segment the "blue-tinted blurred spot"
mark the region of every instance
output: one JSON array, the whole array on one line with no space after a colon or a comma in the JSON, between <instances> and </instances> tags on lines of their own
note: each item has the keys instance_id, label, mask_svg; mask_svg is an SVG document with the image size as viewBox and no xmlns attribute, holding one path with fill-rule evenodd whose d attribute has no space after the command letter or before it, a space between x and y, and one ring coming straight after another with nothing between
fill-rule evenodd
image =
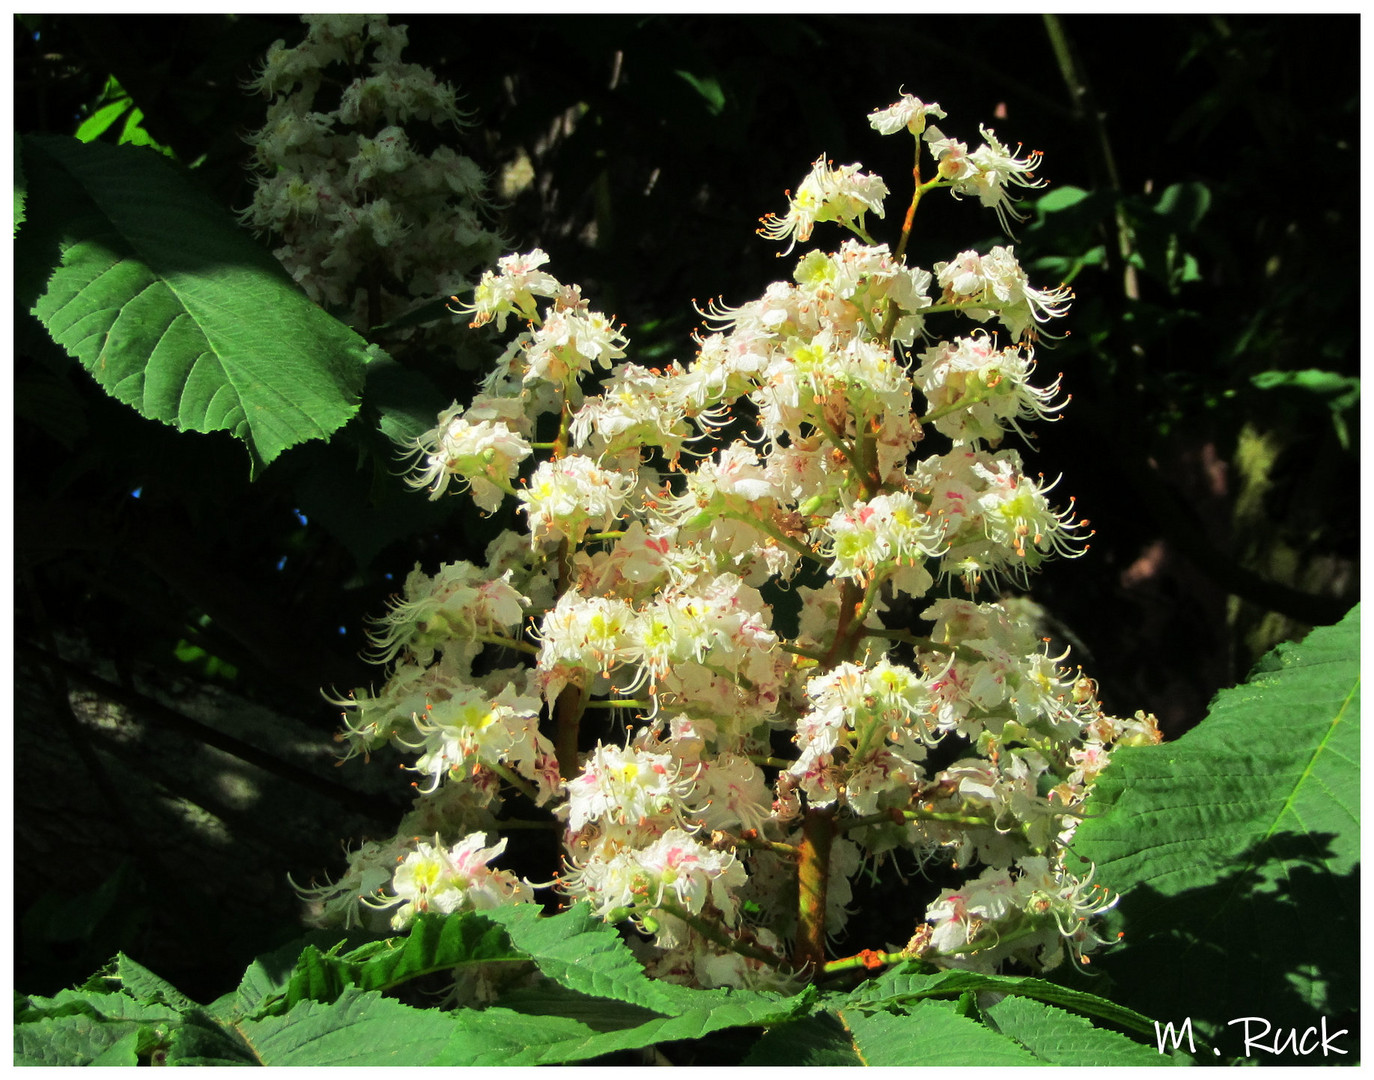
<instances>
[{"instance_id":1,"label":"blue-tinted blurred spot","mask_svg":"<svg viewBox=\"0 0 1374 1080\"><path fill-rule=\"evenodd\" d=\"M276 569L280 571L284 570L288 556L282 556L276 564Z\"/></svg>"},{"instance_id":2,"label":"blue-tinted blurred spot","mask_svg":"<svg viewBox=\"0 0 1374 1080\"><path fill-rule=\"evenodd\" d=\"M134 488L130 493L130 496L135 499L140 498L143 490L141 486Z\"/></svg>"},{"instance_id":3,"label":"blue-tinted blurred spot","mask_svg":"<svg viewBox=\"0 0 1374 1080\"><path fill-rule=\"evenodd\" d=\"M347 635L347 628L341 625L337 629L338 634L342 636Z\"/></svg>"},{"instance_id":4,"label":"blue-tinted blurred spot","mask_svg":"<svg viewBox=\"0 0 1374 1080\"><path fill-rule=\"evenodd\" d=\"M293 512L302 526L304 526L308 524L307 516L298 509L294 509Z\"/></svg>"}]
</instances>

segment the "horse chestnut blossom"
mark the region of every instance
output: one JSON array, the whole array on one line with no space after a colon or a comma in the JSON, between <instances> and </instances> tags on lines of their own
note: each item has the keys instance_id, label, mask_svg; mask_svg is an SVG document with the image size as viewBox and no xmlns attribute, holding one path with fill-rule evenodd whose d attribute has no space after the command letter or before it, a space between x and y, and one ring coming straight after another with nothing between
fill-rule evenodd
<instances>
[{"instance_id":1,"label":"horse chestnut blossom","mask_svg":"<svg viewBox=\"0 0 1374 1080\"><path fill-rule=\"evenodd\" d=\"M772 240L791 239L786 255L796 244L809 239L816 223L834 221L855 227L861 232L865 212L871 211L881 218L884 213L883 200L889 192L881 178L860 172L861 165L856 164L835 168L822 154L813 164L811 171L799 186L795 196L790 195L788 212L780 217L772 213L763 217L759 234Z\"/></svg>"},{"instance_id":2,"label":"horse chestnut blossom","mask_svg":"<svg viewBox=\"0 0 1374 1080\"><path fill-rule=\"evenodd\" d=\"M483 170L447 142L471 120L458 106L458 91L422 66L402 62L408 28L390 24L385 15L302 15L307 33L296 46L275 41L250 89L271 97L264 127L246 138L254 148L255 191L241 218L260 233L272 233L280 242L272 251L309 296L361 331L418 315L434 298L470 286L473 272L495 259L504 241L486 225L490 212ZM390 328L387 345L394 353L411 344L461 346L460 328L432 318Z\"/></svg>"},{"instance_id":3,"label":"horse chestnut blossom","mask_svg":"<svg viewBox=\"0 0 1374 1080\"><path fill-rule=\"evenodd\" d=\"M935 189L976 196L1007 224L1011 186L1034 187L1039 155L1014 156L987 129L974 152L925 124L944 110L906 94L868 119L876 133L912 138L918 186L895 248L867 237L863 215L885 216L881 178L818 158L784 215L764 218L763 236L796 247L827 221L853 234L832 250L811 250L754 301L707 303L693 355L651 367L635 362L629 337L550 272L542 250L504 257L454 309L473 325L523 323L470 406L446 409L431 432L410 444L415 488L464 491L508 526L478 562L415 571L372 635L377 660L391 665L385 687L342 696L348 751L367 755L386 745L412 758L418 798L394 840L357 847L340 882L304 890L318 920L355 925L384 910L398 928L419 915L524 903L581 903L627 932L652 975L698 986L793 985L853 968L861 949L865 967L911 959L938 967L1047 969L1105 944L1094 923L1116 898L1064 859L1086 798L1118 746L1160 740L1154 717L1105 715L1091 679L1065 662L997 590L1086 547L1086 526L1003 440L1061 411L1060 382L1035 383L1038 332L1067 312L1069 289L1033 287L1010 245L917 267L905 255L917 203ZM561 836L562 860L526 880L487 864L541 827ZM383 127L354 172L361 179L390 168L387 130ZM924 874L936 865L963 884L937 888ZM874 880L900 883L872 910ZM977 325L994 321L1007 343Z\"/></svg>"}]
</instances>

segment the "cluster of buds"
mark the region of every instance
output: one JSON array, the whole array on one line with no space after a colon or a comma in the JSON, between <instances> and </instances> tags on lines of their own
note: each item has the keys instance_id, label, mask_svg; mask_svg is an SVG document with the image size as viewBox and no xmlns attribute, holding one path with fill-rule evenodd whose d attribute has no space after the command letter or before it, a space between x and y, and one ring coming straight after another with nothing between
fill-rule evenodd
<instances>
[{"instance_id":1,"label":"cluster of buds","mask_svg":"<svg viewBox=\"0 0 1374 1080\"><path fill-rule=\"evenodd\" d=\"M271 96L265 127L249 137L258 174L253 200L242 218L259 232L270 232L281 241L273 252L311 298L359 330L386 324L469 284L477 268L490 264L504 243L487 225L486 177L476 163L444 141L467 123L452 86L437 79L427 68L400 60L407 41L406 26L391 26L384 15L307 15L307 36L294 48L275 42L250 89ZM404 327L393 336L400 341L416 335L415 327ZM440 327L452 335L452 326L440 312Z\"/></svg>"},{"instance_id":2,"label":"cluster of buds","mask_svg":"<svg viewBox=\"0 0 1374 1080\"><path fill-rule=\"evenodd\" d=\"M483 510L523 512L527 531L507 530L487 549L485 568L462 562L414 574L374 636L380 659L395 665L381 692L350 694L344 739L356 754L389 744L415 757L420 798L394 842L361 848L341 882L311 892L321 920L358 921L362 891L401 928L419 911L521 903L546 888L633 929L650 972L699 986L777 983L824 974L828 939L846 929L860 872L888 869L910 881L909 943L891 954L986 971L1007 959L1041 970L1102 944L1091 920L1115 899L1065 867L1064 854L1087 794L1117 744L1159 741L1154 718L1105 715L1091 682L993 598L998 582L1021 581L1047 558L1082 553L1086 531L1001 439L1060 408L1057 384L1034 386L1036 329L1065 312L1068 291L1034 289L1008 246L919 269L904 258L911 217L895 252L864 233L864 213L881 214L886 185L856 164L835 168L820 159L783 214L765 218L764 235L797 243L827 220L855 233L835 251L803 254L791 278L741 306L709 305L692 361L650 369L628 360L623 332L547 271L542 251L505 257L457 310L473 324L525 324L468 408L452 407L412 447L416 487L468 490ZM972 153L924 123L942 110L909 96L869 118L878 132L916 136L917 200L936 188L976 195L1002 217L1014 216L1008 186L1034 186L1035 155L1017 159L991 137ZM509 835L540 817L563 833L563 866L536 885L486 867ZM918 869L939 862L969 871L964 887L920 894ZM1006 344L981 325L965 336L936 339L932 324L998 323ZM375 867L383 849L399 862L394 879L379 886ZM934 430L948 447L921 457L917 446ZM923 151L936 158L932 178L919 181Z\"/></svg>"}]
</instances>

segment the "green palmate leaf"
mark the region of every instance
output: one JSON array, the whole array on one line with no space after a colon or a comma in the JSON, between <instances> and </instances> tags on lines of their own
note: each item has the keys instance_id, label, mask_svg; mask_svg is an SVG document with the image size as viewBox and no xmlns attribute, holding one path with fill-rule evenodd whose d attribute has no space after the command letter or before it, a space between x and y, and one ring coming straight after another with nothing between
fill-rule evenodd
<instances>
[{"instance_id":1,"label":"green palmate leaf","mask_svg":"<svg viewBox=\"0 0 1374 1080\"><path fill-rule=\"evenodd\" d=\"M456 1015L457 1034L441 1061L448 1064L549 1064L580 1060L669 1041L697 1039L727 1028L771 1025L792 1018L814 1001L814 991L807 990L795 995L738 990L695 990L650 979L617 932L579 903L567 912L545 918L532 904L503 908L485 913L505 927L511 942L563 990L514 993L501 999L502 1009Z\"/></svg>"},{"instance_id":2,"label":"green palmate leaf","mask_svg":"<svg viewBox=\"0 0 1374 1080\"><path fill-rule=\"evenodd\" d=\"M1339 1017L1357 1006L1359 814L1359 607L1337 625L1315 629L1300 643L1281 646L1263 661L1245 684L1218 694L1207 719L1175 743L1119 750L1095 790L1073 845L1073 853L1096 864L1096 879L1123 893L1118 910L1126 938L1096 965L1116 982L1119 1001L1153 1011L1168 1007L1167 1021L1191 1018L1196 1029L1215 1043L1233 1018L1258 1015L1303 1031L1319 1014Z\"/></svg>"},{"instance_id":3,"label":"green palmate leaf","mask_svg":"<svg viewBox=\"0 0 1374 1080\"><path fill-rule=\"evenodd\" d=\"M282 1016L241 1023L237 1030L252 1048L258 1064L269 1066L357 1066L424 1065L432 1063L453 1034L452 1017L439 1011L414 1008L374 993L349 988L332 1004L304 1001Z\"/></svg>"},{"instance_id":4,"label":"green palmate leaf","mask_svg":"<svg viewBox=\"0 0 1374 1080\"><path fill-rule=\"evenodd\" d=\"M93 1064L97 1062L113 1064L135 1064L137 1060L128 1060L128 1047L138 1047L142 1025L136 1022L110 1022L89 1014L78 1014L46 1018L18 1025L14 1028L14 1064L21 1066L72 1066Z\"/></svg>"},{"instance_id":5,"label":"green palmate leaf","mask_svg":"<svg viewBox=\"0 0 1374 1080\"><path fill-rule=\"evenodd\" d=\"M120 952L116 958L114 976L128 996L140 1003L166 1006L179 1011L197 1008L197 1003L179 991L171 984Z\"/></svg>"},{"instance_id":6,"label":"green palmate leaf","mask_svg":"<svg viewBox=\"0 0 1374 1080\"><path fill-rule=\"evenodd\" d=\"M291 943L256 958L245 971L237 988L211 1004L207 1010L222 1021L235 1022L241 1019L279 1013L287 1010L285 1002L291 982L303 955L310 949L321 955L340 952L351 943L357 946L372 940L372 936L360 933L345 936L342 931L316 930Z\"/></svg>"},{"instance_id":7,"label":"green palmate leaf","mask_svg":"<svg viewBox=\"0 0 1374 1080\"><path fill-rule=\"evenodd\" d=\"M253 1065L261 1063L256 1050L238 1030L219 1021L202 1010L193 1010L182 1016L178 1025L172 1029L166 1047L166 1065L207 1066Z\"/></svg>"},{"instance_id":8,"label":"green palmate leaf","mask_svg":"<svg viewBox=\"0 0 1374 1080\"><path fill-rule=\"evenodd\" d=\"M1096 1028L1085 1018L1027 998L1009 995L988 1006L980 1019L972 991L950 1001L918 1000L905 1007L890 1005L880 1010L835 1000L829 1010L773 1028L759 1040L745 1063L751 1065L796 1066L835 1065L1034 1065L1156 1065L1166 1062L1153 1047L1112 1031Z\"/></svg>"},{"instance_id":9,"label":"green palmate leaf","mask_svg":"<svg viewBox=\"0 0 1374 1080\"><path fill-rule=\"evenodd\" d=\"M363 945L344 953L326 952L308 945L301 954L276 1005L277 1012L307 1000L329 1003L349 989L383 991L435 972L452 972L463 967L516 967L529 965L528 956L511 946L502 928L477 913L465 913L448 917L430 915L419 918L407 934Z\"/></svg>"},{"instance_id":10,"label":"green palmate leaf","mask_svg":"<svg viewBox=\"0 0 1374 1080\"><path fill-rule=\"evenodd\" d=\"M994 975L958 970L948 970L931 973L921 971L919 964L896 965L877 977L862 984L843 999L842 1005L851 1008L881 1009L906 1006L921 1000L955 997L970 993L988 993L1019 996L1057 1005L1145 1035L1153 1034L1153 1020L1138 1012L1096 995L1038 978Z\"/></svg>"},{"instance_id":11,"label":"green palmate leaf","mask_svg":"<svg viewBox=\"0 0 1374 1080\"><path fill-rule=\"evenodd\" d=\"M581 902L565 912L547 918L531 904L496 909L485 914L504 925L512 944L527 954L547 977L570 989L589 996L624 1002L668 1016L708 1015L719 1009L728 1014L746 1002L754 1020L728 1019L717 1026L758 1021L757 1017L771 1014L781 1018L795 1012L808 997L808 992L792 996L779 993L727 990L697 990L651 979L615 929L592 914L588 905Z\"/></svg>"},{"instance_id":12,"label":"green palmate leaf","mask_svg":"<svg viewBox=\"0 0 1374 1080\"><path fill-rule=\"evenodd\" d=\"M1028 1066L1042 1063L1034 1055L1016 1042L965 1016L959 1002L922 1001L903 1013L841 1010L838 1015L848 1033L854 1053L862 1064L873 1066L903 1066L918 1065L956 1067L976 1063L981 1066Z\"/></svg>"},{"instance_id":13,"label":"green palmate leaf","mask_svg":"<svg viewBox=\"0 0 1374 1080\"><path fill-rule=\"evenodd\" d=\"M140 1055L145 1046L147 1035L145 1031L134 1030L121 1037L90 1061L90 1066L105 1067L136 1067L140 1061Z\"/></svg>"},{"instance_id":14,"label":"green palmate leaf","mask_svg":"<svg viewBox=\"0 0 1374 1080\"><path fill-rule=\"evenodd\" d=\"M83 989L64 989L51 999L31 995L20 998L16 1006L15 1022L19 1024L35 1022L45 1019L82 1015L105 1021L119 1023L128 1021L139 1024L151 1024L174 1021L179 1016L179 1009L165 1002L141 1002L124 993L107 993Z\"/></svg>"},{"instance_id":15,"label":"green palmate leaf","mask_svg":"<svg viewBox=\"0 0 1374 1080\"><path fill-rule=\"evenodd\" d=\"M687 991L674 1015L662 1015L620 1002L577 995L533 993L503 996L500 1006L478 1011L464 1010L454 1014L455 1037L436 1063L458 1065L543 1065L582 1061L619 1051L638 1049L663 1043L702 1039L730 1027L762 1027L787 1020L814 999L807 992L790 997L746 991Z\"/></svg>"},{"instance_id":16,"label":"green palmate leaf","mask_svg":"<svg viewBox=\"0 0 1374 1080\"><path fill-rule=\"evenodd\" d=\"M1047 1004L1019 996L1008 996L984 1009L984 1016L991 1027L1019 1044L1040 1060L1049 1064L1072 1066L1152 1066L1168 1062L1156 1047L1134 1041L1118 1033L1094 1027L1087 1019ZM1179 1065L1187 1062L1181 1054L1175 1060Z\"/></svg>"},{"instance_id":17,"label":"green palmate leaf","mask_svg":"<svg viewBox=\"0 0 1374 1080\"><path fill-rule=\"evenodd\" d=\"M31 192L16 257L20 294L59 345L84 365L106 391L148 417L187 431L228 431L245 442L257 463L268 463L291 445L329 436L355 414L369 348L361 338L308 300L270 257L175 169L148 150L52 137L25 137L22 149Z\"/></svg>"},{"instance_id":18,"label":"green palmate leaf","mask_svg":"<svg viewBox=\"0 0 1374 1080\"><path fill-rule=\"evenodd\" d=\"M864 1064L855 1048L849 1031L835 1012L821 1011L770 1028L757 1042L743 1062L747 1066L778 1067L817 1067L856 1066Z\"/></svg>"},{"instance_id":19,"label":"green palmate leaf","mask_svg":"<svg viewBox=\"0 0 1374 1080\"><path fill-rule=\"evenodd\" d=\"M534 905L521 905L493 911L487 914L502 923L515 946L531 957L544 974L564 986L590 996L625 1002L669 1015L684 1001L682 988L650 979L617 932L602 920L594 917L584 902L567 911L551 917L544 917Z\"/></svg>"}]
</instances>

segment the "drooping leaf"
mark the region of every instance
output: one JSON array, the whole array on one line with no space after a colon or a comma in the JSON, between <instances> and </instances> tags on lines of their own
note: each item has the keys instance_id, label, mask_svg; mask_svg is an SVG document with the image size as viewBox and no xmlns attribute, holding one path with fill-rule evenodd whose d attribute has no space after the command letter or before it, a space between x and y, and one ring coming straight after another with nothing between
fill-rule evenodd
<instances>
[{"instance_id":1,"label":"drooping leaf","mask_svg":"<svg viewBox=\"0 0 1374 1080\"><path fill-rule=\"evenodd\" d=\"M245 971L237 988L211 1004L207 1010L222 1021L233 1022L250 1017L258 1018L265 1014L286 1011L284 1003L293 976L304 953L310 948L325 956L342 951L346 947L358 947L373 938L358 931L347 935L342 931L315 930L294 941L256 958Z\"/></svg>"},{"instance_id":2,"label":"drooping leaf","mask_svg":"<svg viewBox=\"0 0 1374 1080\"><path fill-rule=\"evenodd\" d=\"M21 300L32 297L32 309L56 342L83 365L106 391L148 417L187 431L228 431L244 441L257 462L266 464L292 445L329 436L355 414L369 347L355 333L310 302L270 256L160 156L143 149L53 137L25 137L22 148L31 191L16 258Z\"/></svg>"},{"instance_id":3,"label":"drooping leaf","mask_svg":"<svg viewBox=\"0 0 1374 1080\"><path fill-rule=\"evenodd\" d=\"M435 972L479 965L528 966L526 954L511 947L503 930L480 913L463 913L451 916L421 916L406 934L369 942L344 951L341 947L325 949L308 942L296 959L284 984L279 974L256 973L244 1001L261 991L265 1004L278 1014L305 1000L330 1003L350 989L383 991Z\"/></svg>"},{"instance_id":4,"label":"drooping leaf","mask_svg":"<svg viewBox=\"0 0 1374 1080\"><path fill-rule=\"evenodd\" d=\"M1240 1052L1219 1038L1234 1017L1261 1015L1302 1030L1321 1016L1341 1017L1358 1005L1359 873L1359 607L1337 625L1315 629L1300 643L1281 646L1264 659L1246 683L1217 695L1207 719L1174 743L1119 750L1099 782L1073 844L1073 853L1096 864L1096 879L1123 894L1118 911L1126 937L1094 965L1114 981L1114 994L1124 1005L1171 1010L1165 1021L1192 1019L1198 1031L1225 1050Z\"/></svg>"},{"instance_id":5,"label":"drooping leaf","mask_svg":"<svg viewBox=\"0 0 1374 1080\"><path fill-rule=\"evenodd\" d=\"M1147 1016L1102 997L1043 979L1030 977L995 975L953 969L931 973L922 971L916 964L894 966L873 979L863 983L848 995L843 1004L849 1008L878 1009L907 1006L922 1000L950 998L969 993L988 993L1020 996L1058 1005L1078 1013L1146 1035L1153 1033L1153 1023Z\"/></svg>"}]
</instances>

